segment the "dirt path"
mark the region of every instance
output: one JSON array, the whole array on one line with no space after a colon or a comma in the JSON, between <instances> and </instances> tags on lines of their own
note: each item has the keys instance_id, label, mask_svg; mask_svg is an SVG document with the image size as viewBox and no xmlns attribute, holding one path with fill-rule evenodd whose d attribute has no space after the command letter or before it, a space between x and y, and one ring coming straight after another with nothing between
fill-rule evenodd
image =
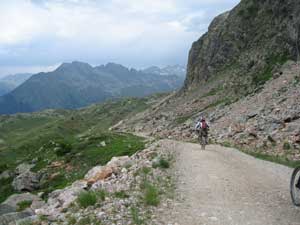
<instances>
[{"instance_id":1,"label":"dirt path","mask_svg":"<svg viewBox=\"0 0 300 225\"><path fill-rule=\"evenodd\" d=\"M172 141L163 141L163 145L173 148L176 152L176 166L177 187L176 192L177 198L181 200L175 202L172 207L165 211L163 216L166 224L193 225L287 225L300 225L300 210L292 205L289 193L289 180L292 170L286 167L253 158L236 150L213 145L207 147L207 150L203 151L200 149L199 145Z\"/></svg>"}]
</instances>

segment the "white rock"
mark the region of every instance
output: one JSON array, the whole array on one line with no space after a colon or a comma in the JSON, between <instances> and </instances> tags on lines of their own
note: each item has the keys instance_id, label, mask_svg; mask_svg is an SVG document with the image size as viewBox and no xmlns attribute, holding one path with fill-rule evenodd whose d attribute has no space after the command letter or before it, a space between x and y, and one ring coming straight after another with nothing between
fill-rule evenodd
<instances>
[{"instance_id":1,"label":"white rock","mask_svg":"<svg viewBox=\"0 0 300 225\"><path fill-rule=\"evenodd\" d=\"M119 157L113 157L107 164L107 166L116 167L125 167L130 166L134 163L133 162L130 158L131 157L126 156L123 156Z\"/></svg>"},{"instance_id":2,"label":"white rock","mask_svg":"<svg viewBox=\"0 0 300 225\"><path fill-rule=\"evenodd\" d=\"M104 166L98 166L94 167L90 170L88 172L85 176L84 178L88 180L89 179L93 178L94 177L100 172L102 171L103 167Z\"/></svg>"}]
</instances>

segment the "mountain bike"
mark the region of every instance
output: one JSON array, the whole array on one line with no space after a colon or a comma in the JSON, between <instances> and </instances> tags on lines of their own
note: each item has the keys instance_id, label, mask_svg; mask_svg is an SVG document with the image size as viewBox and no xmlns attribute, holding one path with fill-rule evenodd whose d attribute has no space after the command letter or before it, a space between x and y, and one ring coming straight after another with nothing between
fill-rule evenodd
<instances>
[{"instance_id":1,"label":"mountain bike","mask_svg":"<svg viewBox=\"0 0 300 225\"><path fill-rule=\"evenodd\" d=\"M294 205L299 207L300 205L300 166L294 170L294 171L291 178L290 187L290 191L292 200Z\"/></svg>"},{"instance_id":2,"label":"mountain bike","mask_svg":"<svg viewBox=\"0 0 300 225\"><path fill-rule=\"evenodd\" d=\"M208 139L207 134L203 135L202 136L201 131L199 131L198 134L198 140L201 146L201 149L204 150L205 150L205 147L208 143Z\"/></svg>"}]
</instances>

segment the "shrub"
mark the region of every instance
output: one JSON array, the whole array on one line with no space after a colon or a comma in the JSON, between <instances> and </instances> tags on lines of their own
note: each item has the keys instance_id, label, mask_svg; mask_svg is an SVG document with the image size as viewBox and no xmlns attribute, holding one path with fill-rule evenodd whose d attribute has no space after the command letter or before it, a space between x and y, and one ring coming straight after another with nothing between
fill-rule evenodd
<instances>
[{"instance_id":1,"label":"shrub","mask_svg":"<svg viewBox=\"0 0 300 225\"><path fill-rule=\"evenodd\" d=\"M75 222L77 222L75 217L72 217L68 218L68 225L73 225L77 223Z\"/></svg>"},{"instance_id":2,"label":"shrub","mask_svg":"<svg viewBox=\"0 0 300 225\"><path fill-rule=\"evenodd\" d=\"M97 201L97 196L95 192L81 192L78 197L77 201L80 207L85 208L87 208L89 206L95 205Z\"/></svg>"},{"instance_id":3,"label":"shrub","mask_svg":"<svg viewBox=\"0 0 300 225\"><path fill-rule=\"evenodd\" d=\"M262 85L273 77L273 68L277 65L283 65L289 58L287 54L281 54L277 55L273 54L274 55L270 55L266 60L267 61L267 65L264 70L260 73L254 75L252 80L252 84L256 85L254 86L258 86Z\"/></svg>"},{"instance_id":4,"label":"shrub","mask_svg":"<svg viewBox=\"0 0 300 225\"><path fill-rule=\"evenodd\" d=\"M290 143L288 142L284 142L283 145L283 149L286 150L290 150L291 148Z\"/></svg>"},{"instance_id":5,"label":"shrub","mask_svg":"<svg viewBox=\"0 0 300 225\"><path fill-rule=\"evenodd\" d=\"M159 161L159 167L162 168L169 168L170 166L169 162L167 160L163 158L162 157Z\"/></svg>"},{"instance_id":6,"label":"shrub","mask_svg":"<svg viewBox=\"0 0 300 225\"><path fill-rule=\"evenodd\" d=\"M8 168L7 164L0 164L0 173L1 173L8 169Z\"/></svg>"},{"instance_id":7,"label":"shrub","mask_svg":"<svg viewBox=\"0 0 300 225\"><path fill-rule=\"evenodd\" d=\"M145 185L145 189L144 198L145 204L148 205L157 206L160 202L159 197L159 193L157 188L153 185L148 183L148 184Z\"/></svg>"},{"instance_id":8,"label":"shrub","mask_svg":"<svg viewBox=\"0 0 300 225\"><path fill-rule=\"evenodd\" d=\"M164 169L169 168L170 166L170 165L169 161L163 158L159 158L159 159L154 161L152 165L154 169L155 168L159 168L157 167Z\"/></svg>"},{"instance_id":9,"label":"shrub","mask_svg":"<svg viewBox=\"0 0 300 225\"><path fill-rule=\"evenodd\" d=\"M99 200L104 201L107 194L107 192L103 190L100 190L96 192L96 195Z\"/></svg>"},{"instance_id":10,"label":"shrub","mask_svg":"<svg viewBox=\"0 0 300 225\"><path fill-rule=\"evenodd\" d=\"M114 193L115 197L125 199L123 198L127 198L130 196L123 190L121 191L119 191Z\"/></svg>"},{"instance_id":11,"label":"shrub","mask_svg":"<svg viewBox=\"0 0 300 225\"><path fill-rule=\"evenodd\" d=\"M232 147L231 143L229 142L225 142L227 141L223 142L222 144L224 147L228 147L228 148Z\"/></svg>"},{"instance_id":12,"label":"shrub","mask_svg":"<svg viewBox=\"0 0 300 225\"><path fill-rule=\"evenodd\" d=\"M145 167L141 168L142 173L145 174L149 174L151 171L152 170L148 167Z\"/></svg>"},{"instance_id":13,"label":"shrub","mask_svg":"<svg viewBox=\"0 0 300 225\"><path fill-rule=\"evenodd\" d=\"M32 203L32 201L30 200L23 200L25 201L18 202L17 205L18 206L17 211L19 211L19 212L24 210L30 207Z\"/></svg>"},{"instance_id":14,"label":"shrub","mask_svg":"<svg viewBox=\"0 0 300 225\"><path fill-rule=\"evenodd\" d=\"M63 156L71 152L70 151L69 149L59 148L55 150L55 154L59 157Z\"/></svg>"},{"instance_id":15,"label":"shrub","mask_svg":"<svg viewBox=\"0 0 300 225\"><path fill-rule=\"evenodd\" d=\"M61 156L63 156L71 152L72 148L72 145L67 143L63 143L65 142L61 143L60 144L59 148L55 151L56 155L60 157Z\"/></svg>"}]
</instances>

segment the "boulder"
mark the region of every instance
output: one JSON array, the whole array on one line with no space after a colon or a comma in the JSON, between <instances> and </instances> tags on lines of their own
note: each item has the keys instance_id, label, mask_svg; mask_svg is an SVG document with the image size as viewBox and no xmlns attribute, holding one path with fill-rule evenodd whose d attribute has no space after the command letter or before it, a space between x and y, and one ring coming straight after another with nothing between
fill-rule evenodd
<instances>
[{"instance_id":1,"label":"boulder","mask_svg":"<svg viewBox=\"0 0 300 225\"><path fill-rule=\"evenodd\" d=\"M293 142L297 144L300 144L300 132L296 134L295 134L293 138Z\"/></svg>"},{"instance_id":2,"label":"boulder","mask_svg":"<svg viewBox=\"0 0 300 225\"><path fill-rule=\"evenodd\" d=\"M88 183L90 185L95 183L98 181L104 180L112 176L113 173L117 174L118 173L125 167L131 166L133 162L131 158L127 156L123 156L119 157L114 157L108 162L106 166L97 166L93 168L86 174L84 178Z\"/></svg>"},{"instance_id":3,"label":"boulder","mask_svg":"<svg viewBox=\"0 0 300 225\"><path fill-rule=\"evenodd\" d=\"M89 184L93 184L98 181L103 180L109 177L113 174L114 170L113 167L108 166L104 166L104 167L99 166L99 167L94 168L90 171L88 173L85 177L85 178L88 183Z\"/></svg>"},{"instance_id":4,"label":"boulder","mask_svg":"<svg viewBox=\"0 0 300 225\"><path fill-rule=\"evenodd\" d=\"M5 171L0 174L0 180L3 179L7 179L13 176L13 172L12 172L8 170Z\"/></svg>"},{"instance_id":5,"label":"boulder","mask_svg":"<svg viewBox=\"0 0 300 225\"><path fill-rule=\"evenodd\" d=\"M32 164L23 163L21 164L17 167L16 166L15 172L17 175L28 172L35 166Z\"/></svg>"},{"instance_id":6,"label":"boulder","mask_svg":"<svg viewBox=\"0 0 300 225\"><path fill-rule=\"evenodd\" d=\"M14 212L2 215L1 217L0 215L0 225L6 225L15 224L18 220L26 218L32 216L32 213L28 212L29 211L26 211L22 212Z\"/></svg>"},{"instance_id":7,"label":"boulder","mask_svg":"<svg viewBox=\"0 0 300 225\"><path fill-rule=\"evenodd\" d=\"M87 180L93 178L91 177L95 177L97 173L99 173L103 168L103 166L97 166L95 167L94 167L88 171L84 178L85 179Z\"/></svg>"},{"instance_id":8,"label":"boulder","mask_svg":"<svg viewBox=\"0 0 300 225\"><path fill-rule=\"evenodd\" d=\"M5 204L0 204L0 216L5 214L15 212L16 209L14 209L16 208L9 205Z\"/></svg>"},{"instance_id":9,"label":"boulder","mask_svg":"<svg viewBox=\"0 0 300 225\"><path fill-rule=\"evenodd\" d=\"M8 206L9 207L15 211L16 211L18 207L18 203L24 201L32 201L31 208L33 210L40 207L44 204L44 202L41 198L36 195L29 193L24 193L20 194L16 194L12 195L4 202L0 205L1 206L5 205L4 207Z\"/></svg>"},{"instance_id":10,"label":"boulder","mask_svg":"<svg viewBox=\"0 0 300 225\"><path fill-rule=\"evenodd\" d=\"M13 224L11 223L8 225L17 225L32 224L49 224L47 223L40 223L40 219L35 215L32 216L24 218L18 220L14 223Z\"/></svg>"},{"instance_id":11,"label":"boulder","mask_svg":"<svg viewBox=\"0 0 300 225\"><path fill-rule=\"evenodd\" d=\"M41 215L48 216L53 219L58 218L63 210L69 207L71 203L75 201L80 193L88 187L87 182L83 180L79 181L77 181L72 184L72 186L67 187L63 189L54 191L53 192L49 194L49 198L47 204L40 208L35 210L36 215Z\"/></svg>"},{"instance_id":12,"label":"boulder","mask_svg":"<svg viewBox=\"0 0 300 225\"><path fill-rule=\"evenodd\" d=\"M16 177L14 179L12 184L14 189L15 190L20 192L23 191L31 191L35 190L39 188L39 177L36 173L29 171L22 173Z\"/></svg>"},{"instance_id":13,"label":"boulder","mask_svg":"<svg viewBox=\"0 0 300 225\"><path fill-rule=\"evenodd\" d=\"M132 161L130 158L131 157L126 156L122 156L120 157L114 157L107 163L107 167L108 166L116 168L119 168L131 166L133 162Z\"/></svg>"}]
</instances>

